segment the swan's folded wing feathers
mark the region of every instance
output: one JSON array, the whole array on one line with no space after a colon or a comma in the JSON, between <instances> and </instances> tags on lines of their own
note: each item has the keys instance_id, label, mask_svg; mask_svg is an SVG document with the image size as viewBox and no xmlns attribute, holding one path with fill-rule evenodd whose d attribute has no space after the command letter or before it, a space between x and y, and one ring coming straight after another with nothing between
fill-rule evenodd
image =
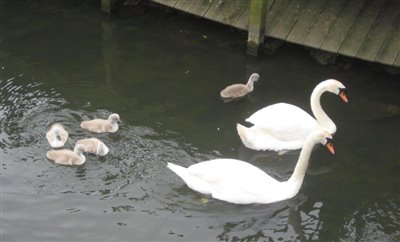
<instances>
[{"instance_id":1,"label":"swan's folded wing feathers","mask_svg":"<svg viewBox=\"0 0 400 242\"><path fill-rule=\"evenodd\" d=\"M260 128L267 129L270 135L273 135L280 138L284 140L293 140L298 138L293 136L293 134L297 134L298 130L305 130L306 132L310 132L314 128L319 127L316 121L313 117L303 110L293 105L285 103L278 103L264 108L258 111L249 117L246 121L252 123ZM299 134L300 137L304 137L304 134ZM298 128L302 127L301 129Z\"/></svg>"},{"instance_id":2,"label":"swan's folded wing feathers","mask_svg":"<svg viewBox=\"0 0 400 242\"><path fill-rule=\"evenodd\" d=\"M254 179L260 178L264 181L269 180L267 181L276 180L271 177L265 175L267 174L260 169L248 163L239 160L231 159L215 159L196 164L189 167L188 170L191 174L210 183L221 183L240 184L252 182L252 179L246 179L252 176L256 178Z\"/></svg>"}]
</instances>

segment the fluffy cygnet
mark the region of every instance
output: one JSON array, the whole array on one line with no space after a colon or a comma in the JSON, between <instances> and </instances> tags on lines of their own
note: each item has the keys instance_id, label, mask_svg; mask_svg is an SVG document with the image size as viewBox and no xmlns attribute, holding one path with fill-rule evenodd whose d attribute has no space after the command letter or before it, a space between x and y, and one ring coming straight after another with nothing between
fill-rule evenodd
<instances>
[{"instance_id":1,"label":"fluffy cygnet","mask_svg":"<svg viewBox=\"0 0 400 242\"><path fill-rule=\"evenodd\" d=\"M117 122L121 120L118 114L114 113L109 116L107 120L103 119L97 119L86 121L82 121L80 126L84 129L86 129L92 132L98 133L109 132L113 133L117 131L119 127Z\"/></svg>"},{"instance_id":2,"label":"fluffy cygnet","mask_svg":"<svg viewBox=\"0 0 400 242\"><path fill-rule=\"evenodd\" d=\"M47 152L46 157L51 160L53 160L56 164L67 165L81 165L85 163L86 159L84 155L83 154L84 150L84 146L80 144L75 145L75 146L73 151L64 149L65 150L52 150Z\"/></svg>"},{"instance_id":3,"label":"fluffy cygnet","mask_svg":"<svg viewBox=\"0 0 400 242\"><path fill-rule=\"evenodd\" d=\"M258 80L260 76L256 73L253 73L250 77L246 85L242 84L234 84L227 87L220 92L220 96L225 99L230 99L239 98L244 96L253 91L254 87L254 82Z\"/></svg>"},{"instance_id":4,"label":"fluffy cygnet","mask_svg":"<svg viewBox=\"0 0 400 242\"><path fill-rule=\"evenodd\" d=\"M67 131L65 130L61 124L60 124L57 123L52 125L50 130L46 133L46 138L50 145L54 148L58 148L64 146L67 140L69 135Z\"/></svg>"},{"instance_id":5,"label":"fluffy cygnet","mask_svg":"<svg viewBox=\"0 0 400 242\"><path fill-rule=\"evenodd\" d=\"M109 152L109 149L108 148L103 142L96 138L85 138L87 139L82 139L77 141L76 144L80 144L84 146L84 152L88 153L92 153L97 155L104 156Z\"/></svg>"}]
</instances>

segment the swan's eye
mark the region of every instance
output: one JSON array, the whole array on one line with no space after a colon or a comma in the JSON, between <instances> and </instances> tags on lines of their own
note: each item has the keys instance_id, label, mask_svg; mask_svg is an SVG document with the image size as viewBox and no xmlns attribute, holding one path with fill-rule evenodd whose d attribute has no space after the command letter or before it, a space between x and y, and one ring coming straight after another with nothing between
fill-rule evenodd
<instances>
[{"instance_id":1,"label":"swan's eye","mask_svg":"<svg viewBox=\"0 0 400 242\"><path fill-rule=\"evenodd\" d=\"M338 94L343 101L347 103L348 101L347 89L345 88L339 88L339 94Z\"/></svg>"}]
</instances>

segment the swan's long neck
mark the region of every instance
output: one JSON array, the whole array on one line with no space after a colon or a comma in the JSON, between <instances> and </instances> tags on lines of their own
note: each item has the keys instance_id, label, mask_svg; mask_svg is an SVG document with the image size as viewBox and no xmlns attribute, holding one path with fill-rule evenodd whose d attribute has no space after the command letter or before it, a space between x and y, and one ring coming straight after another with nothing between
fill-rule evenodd
<instances>
[{"instance_id":1,"label":"swan's long neck","mask_svg":"<svg viewBox=\"0 0 400 242\"><path fill-rule=\"evenodd\" d=\"M249 91L253 91L254 87L254 81L252 77L250 77L246 85L249 90Z\"/></svg>"},{"instance_id":2,"label":"swan's long neck","mask_svg":"<svg viewBox=\"0 0 400 242\"><path fill-rule=\"evenodd\" d=\"M308 137L304 144L299 156L298 160L293 173L289 180L286 182L291 183L295 183L296 187L296 190L300 189L300 187L304 178L308 165L311 154L313 148L315 143L312 137Z\"/></svg>"},{"instance_id":3,"label":"swan's long neck","mask_svg":"<svg viewBox=\"0 0 400 242\"><path fill-rule=\"evenodd\" d=\"M329 118L322 108L321 106L320 99L322 94L326 91L327 91L326 86L322 83L318 85L317 85L313 91L310 100L311 105L311 109L319 125L325 129L331 134L335 133L336 131L336 126L333 121Z\"/></svg>"}]
</instances>

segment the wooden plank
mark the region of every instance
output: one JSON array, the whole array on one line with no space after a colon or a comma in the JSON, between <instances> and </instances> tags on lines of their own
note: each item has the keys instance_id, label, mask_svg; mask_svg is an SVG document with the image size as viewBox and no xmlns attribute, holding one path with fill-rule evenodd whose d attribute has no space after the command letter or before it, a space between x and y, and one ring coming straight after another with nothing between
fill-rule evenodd
<instances>
[{"instance_id":1,"label":"wooden plank","mask_svg":"<svg viewBox=\"0 0 400 242\"><path fill-rule=\"evenodd\" d=\"M218 19L221 23L228 24L228 25L233 26L242 15L248 5L248 0L236 0L232 2L228 2L228 4L224 6L219 18Z\"/></svg>"},{"instance_id":2,"label":"wooden plank","mask_svg":"<svg viewBox=\"0 0 400 242\"><path fill-rule=\"evenodd\" d=\"M291 42L298 43L302 43L307 36L315 23L315 21L319 15L323 10L328 1L329 0L311 0L307 6L306 6L298 20L287 37L286 40Z\"/></svg>"},{"instance_id":3,"label":"wooden plank","mask_svg":"<svg viewBox=\"0 0 400 242\"><path fill-rule=\"evenodd\" d=\"M277 23L272 29L270 33L270 36L276 38L285 40L288 35L297 21L303 10L307 4L308 4L309 0L293 0L287 7L285 11L278 22Z\"/></svg>"},{"instance_id":4,"label":"wooden plank","mask_svg":"<svg viewBox=\"0 0 400 242\"><path fill-rule=\"evenodd\" d=\"M304 45L316 48L320 48L327 35L335 21L342 10L347 0L330 0L327 4L324 10L318 17L316 20L316 22L308 35L302 43Z\"/></svg>"},{"instance_id":5,"label":"wooden plank","mask_svg":"<svg viewBox=\"0 0 400 242\"><path fill-rule=\"evenodd\" d=\"M349 56L354 57L360 48L364 40L372 26L375 20L378 15L380 10L385 2L384 0L368 0L361 11L355 22L358 23L353 25L351 29L339 50L339 53L345 55Z\"/></svg>"},{"instance_id":6,"label":"wooden plank","mask_svg":"<svg viewBox=\"0 0 400 242\"><path fill-rule=\"evenodd\" d=\"M204 15L204 19L205 18L216 21L217 22L221 22L217 20L224 7L227 7L224 5L228 5L223 1L217 0L213 2L213 3L209 8ZM231 3L230 1L229 5Z\"/></svg>"},{"instance_id":7,"label":"wooden plank","mask_svg":"<svg viewBox=\"0 0 400 242\"><path fill-rule=\"evenodd\" d=\"M397 56L395 63L394 61L394 66L400 67L400 55L399 53L398 58Z\"/></svg>"},{"instance_id":8,"label":"wooden plank","mask_svg":"<svg viewBox=\"0 0 400 242\"><path fill-rule=\"evenodd\" d=\"M243 30L247 30L248 28L248 22L249 12L249 8L248 5L240 17L234 25L235 27Z\"/></svg>"},{"instance_id":9,"label":"wooden plank","mask_svg":"<svg viewBox=\"0 0 400 242\"><path fill-rule=\"evenodd\" d=\"M335 22L322 45L321 49L332 52L337 53L339 50L348 33L365 3L365 0L349 0L346 4L343 10Z\"/></svg>"},{"instance_id":10,"label":"wooden plank","mask_svg":"<svg viewBox=\"0 0 400 242\"><path fill-rule=\"evenodd\" d=\"M267 13L265 27L265 34L266 36L270 36L270 33L273 28L280 18L282 14L290 2L290 0L277 0L279 1L274 1L274 2L270 9Z\"/></svg>"},{"instance_id":11,"label":"wooden plank","mask_svg":"<svg viewBox=\"0 0 400 242\"><path fill-rule=\"evenodd\" d=\"M357 53L356 57L362 59L373 61L376 57L380 49L389 33L393 30L395 22L397 18L400 13L400 2L396 0L390 0L385 5L380 14L376 20L373 27L372 27L359 51Z\"/></svg>"},{"instance_id":12,"label":"wooden plank","mask_svg":"<svg viewBox=\"0 0 400 242\"><path fill-rule=\"evenodd\" d=\"M156 0L158 1L154 1L162 5L170 7L174 7L177 1L178 0Z\"/></svg>"},{"instance_id":13,"label":"wooden plank","mask_svg":"<svg viewBox=\"0 0 400 242\"><path fill-rule=\"evenodd\" d=\"M187 12L188 12L189 8L193 5L196 0L178 0L175 5L174 8L175 8L182 11Z\"/></svg>"},{"instance_id":14,"label":"wooden plank","mask_svg":"<svg viewBox=\"0 0 400 242\"><path fill-rule=\"evenodd\" d=\"M242 29L247 30L248 28L249 9L249 6L246 6L246 8L241 16L237 21L234 26L240 29ZM268 0L267 3L267 12L271 9L274 2L274 0Z\"/></svg>"},{"instance_id":15,"label":"wooden plank","mask_svg":"<svg viewBox=\"0 0 400 242\"><path fill-rule=\"evenodd\" d=\"M386 39L375 60L375 62L378 62L390 65L394 65L397 57L400 55L400 15L395 22L395 26L393 30L390 34Z\"/></svg>"},{"instance_id":16,"label":"wooden plank","mask_svg":"<svg viewBox=\"0 0 400 242\"><path fill-rule=\"evenodd\" d=\"M204 16L210 7L214 2L214 0L196 0L193 5L190 7L188 11L193 14L196 15L203 17L205 17Z\"/></svg>"}]
</instances>

